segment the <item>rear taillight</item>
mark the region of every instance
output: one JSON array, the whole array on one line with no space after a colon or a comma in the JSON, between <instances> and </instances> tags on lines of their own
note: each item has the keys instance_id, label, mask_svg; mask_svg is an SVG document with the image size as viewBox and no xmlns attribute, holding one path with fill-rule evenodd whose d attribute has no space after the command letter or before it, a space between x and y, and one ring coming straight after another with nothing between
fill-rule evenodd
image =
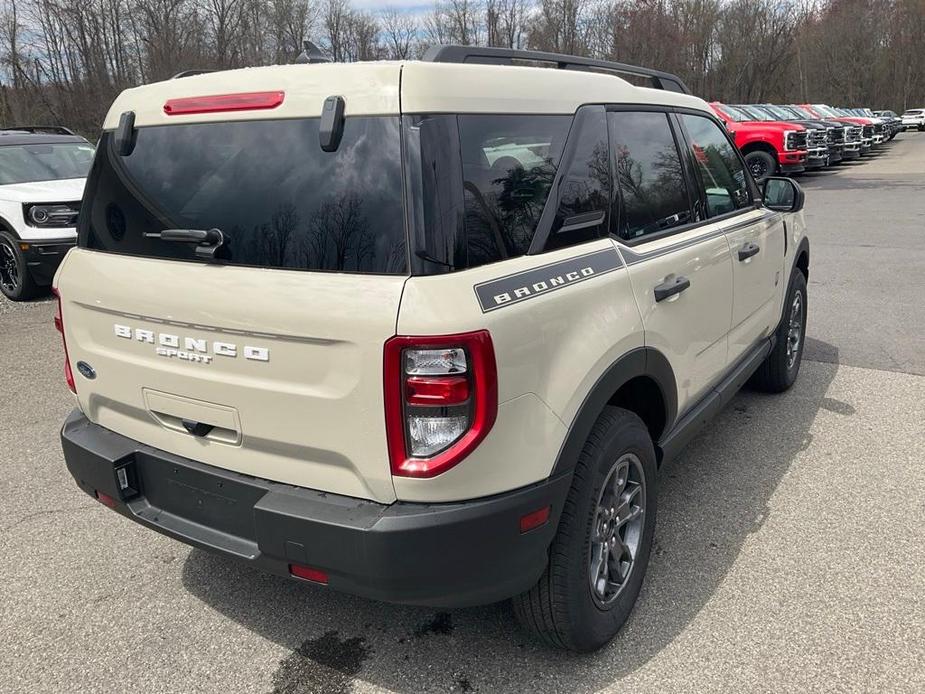
<instances>
[{"instance_id":1,"label":"rear taillight","mask_svg":"<svg viewBox=\"0 0 925 694\"><path fill-rule=\"evenodd\" d=\"M490 334L485 330L463 334L429 337L396 336L385 343L384 360L386 426L392 475L425 478L436 476L456 465L482 441L493 425L497 414L498 398L495 355Z\"/></svg>"},{"instance_id":2,"label":"rear taillight","mask_svg":"<svg viewBox=\"0 0 925 694\"><path fill-rule=\"evenodd\" d=\"M54 325L57 331L61 334L64 351L64 369L66 382L69 389L76 394L76 386L72 370L69 361L63 324L61 300L58 290L54 287L52 291L56 299L56 304L54 318Z\"/></svg>"}]
</instances>

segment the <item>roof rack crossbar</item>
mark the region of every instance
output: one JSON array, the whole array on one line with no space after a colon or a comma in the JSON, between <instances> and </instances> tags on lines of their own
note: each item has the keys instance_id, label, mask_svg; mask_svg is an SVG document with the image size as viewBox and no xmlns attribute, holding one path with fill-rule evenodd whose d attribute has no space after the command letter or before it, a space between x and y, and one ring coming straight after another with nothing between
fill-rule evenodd
<instances>
[{"instance_id":1,"label":"roof rack crossbar","mask_svg":"<svg viewBox=\"0 0 925 694\"><path fill-rule=\"evenodd\" d=\"M662 71L620 63L576 56L539 51L489 47L449 45L438 45L430 48L423 57L424 61L433 62L511 65L518 61L539 62L553 64L559 69L595 71L596 70L647 78L654 88L687 94L691 94L690 89L678 76Z\"/></svg>"},{"instance_id":2,"label":"roof rack crossbar","mask_svg":"<svg viewBox=\"0 0 925 694\"><path fill-rule=\"evenodd\" d=\"M0 127L0 132L24 132L34 134L75 135L73 131L66 127L53 125L27 125L29 126Z\"/></svg>"}]
</instances>

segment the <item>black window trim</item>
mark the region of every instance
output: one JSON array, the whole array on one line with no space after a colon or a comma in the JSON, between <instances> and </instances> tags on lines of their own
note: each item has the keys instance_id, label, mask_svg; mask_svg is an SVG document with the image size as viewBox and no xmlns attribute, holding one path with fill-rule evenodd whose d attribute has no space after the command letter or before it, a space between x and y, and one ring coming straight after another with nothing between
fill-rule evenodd
<instances>
[{"instance_id":1,"label":"black window trim","mask_svg":"<svg viewBox=\"0 0 925 694\"><path fill-rule=\"evenodd\" d=\"M614 240L620 244L629 247L641 246L651 242L659 241L677 234L688 232L705 226L723 222L763 208L761 197L757 195L757 187L746 166L746 173L753 196L754 205L708 219L697 221L633 239L625 239L616 234L611 235ZM719 125L738 154L744 165L744 160L729 132L723 126L715 115L701 110L683 107L648 104L608 104L606 108L607 112L662 112L668 114L686 114L706 117ZM689 151L689 141L685 133L684 142ZM688 178L691 174L685 164ZM690 191L691 180L686 181ZM685 157L679 152L683 162ZM615 190L619 188L618 184L614 186Z\"/></svg>"},{"instance_id":2,"label":"black window trim","mask_svg":"<svg viewBox=\"0 0 925 694\"><path fill-rule=\"evenodd\" d=\"M578 145L581 128L577 126L580 114L598 111L604 115L606 128L606 107L601 104L583 104L575 111L552 184L539 219L530 245L525 256L538 255L555 250L561 250L572 246L568 246L551 249L547 248L555 218L561 203L560 189L566 176L570 171ZM612 220L614 188L613 173L611 166L610 185L611 209L603 211L608 217L606 221L609 230ZM606 237L606 233L597 238L583 243L592 243ZM608 128L608 151L610 150ZM575 246L585 245L581 243L573 245Z\"/></svg>"}]
</instances>

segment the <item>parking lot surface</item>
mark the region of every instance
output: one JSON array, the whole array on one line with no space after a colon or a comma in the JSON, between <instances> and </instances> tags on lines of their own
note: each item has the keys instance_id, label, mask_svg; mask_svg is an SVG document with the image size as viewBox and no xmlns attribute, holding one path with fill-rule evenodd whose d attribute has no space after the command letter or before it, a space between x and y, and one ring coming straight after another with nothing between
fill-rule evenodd
<instances>
[{"instance_id":1,"label":"parking lot surface","mask_svg":"<svg viewBox=\"0 0 925 694\"><path fill-rule=\"evenodd\" d=\"M130 523L79 492L64 466L56 433L72 404L62 378L60 337L53 330L51 301L14 305L0 299L0 584L0 690L12 692L358 692L811 691L925 691L925 306L925 134L907 133L868 160L802 178L812 247L808 341L801 376L794 389L781 397L743 392L662 475L655 551L638 607L619 637L601 653L582 657L546 650L520 632L507 605L447 612L384 605L273 577L188 547Z\"/></svg>"}]
</instances>

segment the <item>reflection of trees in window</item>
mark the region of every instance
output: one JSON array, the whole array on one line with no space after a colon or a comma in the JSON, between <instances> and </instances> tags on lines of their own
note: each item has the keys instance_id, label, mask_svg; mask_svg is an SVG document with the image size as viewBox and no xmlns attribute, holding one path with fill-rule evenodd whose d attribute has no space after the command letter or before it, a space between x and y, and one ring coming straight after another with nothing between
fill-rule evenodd
<instances>
[{"instance_id":1,"label":"reflection of trees in window","mask_svg":"<svg viewBox=\"0 0 925 694\"><path fill-rule=\"evenodd\" d=\"M683 168L673 144L656 151L650 162L638 161L632 157L629 147L625 145L617 145L616 160L617 177L623 194L628 230L631 236L655 231L688 221L689 216Z\"/></svg>"},{"instance_id":2,"label":"reflection of trees in window","mask_svg":"<svg viewBox=\"0 0 925 694\"><path fill-rule=\"evenodd\" d=\"M544 163L528 170L519 165L510 167L504 175L490 180L484 191L474 182L468 180L464 182L466 193L466 226L469 242L470 266L489 260L524 254L528 250L536 226L555 174L555 166L549 158Z\"/></svg>"}]
</instances>

